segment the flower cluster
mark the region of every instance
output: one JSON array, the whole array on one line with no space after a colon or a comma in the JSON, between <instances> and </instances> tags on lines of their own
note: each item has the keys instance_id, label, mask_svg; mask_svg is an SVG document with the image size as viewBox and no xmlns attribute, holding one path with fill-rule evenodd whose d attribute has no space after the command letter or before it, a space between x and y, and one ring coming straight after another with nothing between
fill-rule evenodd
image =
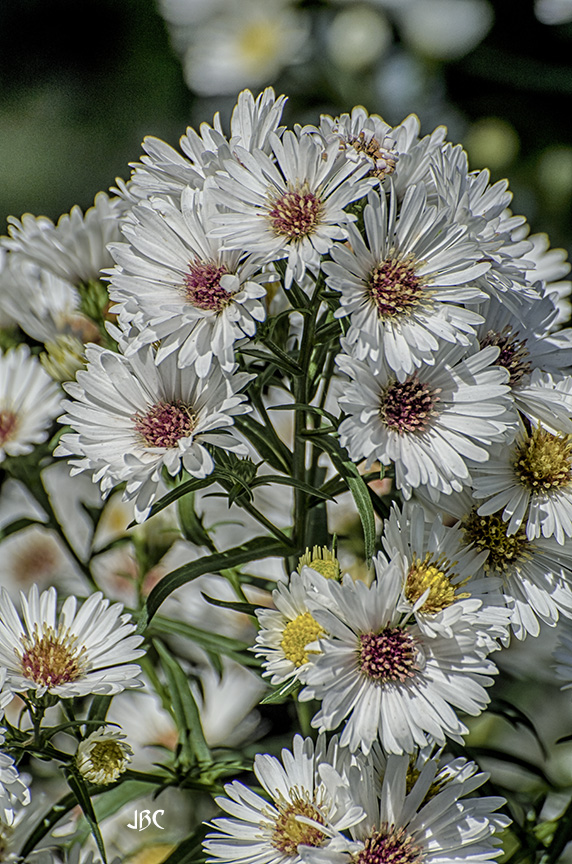
<instances>
[{"instance_id":1,"label":"flower cluster","mask_svg":"<svg viewBox=\"0 0 572 864\"><path fill-rule=\"evenodd\" d=\"M563 260L512 211L506 181L491 184L488 171L470 171L463 147L449 143L442 127L423 137L414 115L394 127L362 109L288 130L281 123L285 99L268 87L259 95L241 92L226 136L218 119L182 136L180 151L150 137L130 177L84 215L76 208L56 224L43 217L12 219L1 243L0 308L14 324L0 361L0 453L7 479L5 535L32 531L36 549L0 593L0 712L6 712L0 759L0 822L10 828L30 796L16 766L26 752L59 763L103 858L105 845L89 798L132 779L151 791L175 786L209 798L194 811L211 817L203 851L209 862L276 864L413 864L492 860L501 854L499 834L510 824L498 795L473 796L487 778L462 751L472 720L487 708L503 650L572 615L572 329L561 329ZM253 708L262 703L292 700L304 731L281 756L257 755L253 768L263 795L234 780L220 797L221 781L251 764L236 749L266 730ZM122 732L134 717L147 719L164 760L139 773L136 731ZM359 518L364 546L351 561L347 532L336 542L336 519L349 512ZM570 639L565 625L557 657L559 678L570 683ZM56 809L22 845L27 854L58 820ZM184 857L201 847L199 835L176 840ZM35 583L16 597L12 586ZM214 816L212 799L229 817ZM67 734L75 746L57 749Z\"/></svg>"}]
</instances>

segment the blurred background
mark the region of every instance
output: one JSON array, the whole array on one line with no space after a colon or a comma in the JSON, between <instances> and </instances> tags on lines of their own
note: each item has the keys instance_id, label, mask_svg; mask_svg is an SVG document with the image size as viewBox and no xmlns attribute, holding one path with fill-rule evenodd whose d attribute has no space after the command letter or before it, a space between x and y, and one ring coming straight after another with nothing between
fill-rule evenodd
<instances>
[{"instance_id":1,"label":"blurred background","mask_svg":"<svg viewBox=\"0 0 572 864\"><path fill-rule=\"evenodd\" d=\"M513 210L527 216L534 231L548 231L552 244L572 251L572 0L296 0L85 0L80 4L66 0L19 0L0 4L0 216L3 234L6 216L30 212L56 218L76 203L86 209L99 189L108 189L117 177L129 177L128 163L139 159L141 138L150 133L175 145L187 126L211 120L217 109L226 122L239 90L248 86L256 92L269 83L289 96L286 122L316 122L320 113L338 114L359 103L394 125L412 111L420 116L424 133L443 123L449 127L449 139L465 144L472 168L490 167L493 180L508 176L514 195Z\"/></svg>"}]
</instances>

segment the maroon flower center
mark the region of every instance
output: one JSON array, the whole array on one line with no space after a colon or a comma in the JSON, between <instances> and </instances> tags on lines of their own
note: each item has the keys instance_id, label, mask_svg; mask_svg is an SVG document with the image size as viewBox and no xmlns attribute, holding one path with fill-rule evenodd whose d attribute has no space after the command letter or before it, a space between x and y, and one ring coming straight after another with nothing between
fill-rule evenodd
<instances>
[{"instance_id":1,"label":"maroon flower center","mask_svg":"<svg viewBox=\"0 0 572 864\"><path fill-rule=\"evenodd\" d=\"M0 446L6 443L13 436L18 424L18 417L16 413L8 410L0 410Z\"/></svg>"},{"instance_id":2,"label":"maroon flower center","mask_svg":"<svg viewBox=\"0 0 572 864\"><path fill-rule=\"evenodd\" d=\"M145 415L134 415L135 430L143 439L147 446L168 448L175 447L180 439L187 436L195 429L196 419L189 407L180 400L170 402L160 402L150 408Z\"/></svg>"},{"instance_id":3,"label":"maroon flower center","mask_svg":"<svg viewBox=\"0 0 572 864\"><path fill-rule=\"evenodd\" d=\"M380 415L383 422L387 427L398 432L399 434L423 432L429 424L431 417L436 414L434 407L439 400L440 387L432 391L428 384L421 382L415 375L402 382L392 381L382 394L380 410Z\"/></svg>"},{"instance_id":4,"label":"maroon flower center","mask_svg":"<svg viewBox=\"0 0 572 864\"><path fill-rule=\"evenodd\" d=\"M361 672L368 677L379 682L397 681L402 682L414 674L413 667L415 663L416 651L415 642L411 635L401 628L388 626L379 633L368 633L360 635L359 662Z\"/></svg>"},{"instance_id":5,"label":"maroon flower center","mask_svg":"<svg viewBox=\"0 0 572 864\"><path fill-rule=\"evenodd\" d=\"M408 314L413 308L421 303L425 287L424 283L417 277L413 263L409 260L391 258L382 262L373 269L370 275L367 290L369 295L376 306L380 318L393 318Z\"/></svg>"},{"instance_id":6,"label":"maroon flower center","mask_svg":"<svg viewBox=\"0 0 572 864\"><path fill-rule=\"evenodd\" d=\"M374 831L370 837L365 841L364 849L352 858L352 864L420 864L423 859L421 850L412 843L412 839L406 835L402 828L398 830L392 828L386 832Z\"/></svg>"},{"instance_id":7,"label":"maroon flower center","mask_svg":"<svg viewBox=\"0 0 572 864\"><path fill-rule=\"evenodd\" d=\"M228 273L226 266L210 262L196 261L189 266L189 271L184 279L187 299L193 306L205 310L218 312L231 302L232 294L219 285L222 276Z\"/></svg>"},{"instance_id":8,"label":"maroon flower center","mask_svg":"<svg viewBox=\"0 0 572 864\"><path fill-rule=\"evenodd\" d=\"M320 198L313 194L305 184L301 188L290 190L272 202L268 215L275 233L282 235L294 240L303 238L313 232L320 220L323 209L323 204Z\"/></svg>"},{"instance_id":9,"label":"maroon flower center","mask_svg":"<svg viewBox=\"0 0 572 864\"><path fill-rule=\"evenodd\" d=\"M511 326L507 325L501 332L489 330L480 342L481 348L493 345L500 347L500 353L494 364L506 368L510 374L509 384L513 387L519 384L522 378L531 372L532 366L528 359L530 355L526 345L526 339L518 339L519 333L513 333Z\"/></svg>"}]
</instances>

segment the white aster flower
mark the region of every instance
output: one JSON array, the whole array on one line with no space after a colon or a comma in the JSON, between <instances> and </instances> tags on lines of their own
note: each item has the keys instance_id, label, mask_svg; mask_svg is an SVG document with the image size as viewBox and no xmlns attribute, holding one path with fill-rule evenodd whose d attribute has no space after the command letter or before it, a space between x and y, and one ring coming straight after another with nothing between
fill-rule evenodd
<instances>
[{"instance_id":1,"label":"white aster flower","mask_svg":"<svg viewBox=\"0 0 572 864\"><path fill-rule=\"evenodd\" d=\"M482 568L487 558L487 551L467 543L461 525L446 526L439 515L429 522L421 505L405 502L402 512L394 505L384 525L382 544L389 559L402 569L404 584L403 611L411 610L421 630L430 635L435 632L453 636L452 622L459 620L470 621L480 634L482 644L490 651L498 649L497 638L506 641L509 615L503 600L494 589L502 584L500 579L484 578Z\"/></svg>"},{"instance_id":2,"label":"white aster flower","mask_svg":"<svg viewBox=\"0 0 572 864\"><path fill-rule=\"evenodd\" d=\"M478 515L479 505L468 490L441 497L437 505L428 504L431 511L438 507L449 519L454 518L460 531L459 536L464 548L487 554L476 576L479 583L483 577L490 602L496 596L505 603L510 616L510 625L516 638L522 640L528 635L539 636L541 622L555 627L560 615L572 616L572 550L569 544L561 545L553 537L528 539L524 524L515 533L508 533L508 523L502 519L500 514ZM418 489L418 495L427 507L424 497Z\"/></svg>"},{"instance_id":3,"label":"white aster flower","mask_svg":"<svg viewBox=\"0 0 572 864\"><path fill-rule=\"evenodd\" d=\"M201 123L198 132L189 126L179 142L182 154L163 141L152 136L146 136L142 145L145 153L140 162L132 165L134 169L131 179L124 189L116 190L132 203L156 195L168 196L177 201L185 187L202 188L206 178L223 169L225 159L236 158L235 147L241 147L251 151L258 149L269 152L268 136L275 131L280 135L284 128L279 127L286 96L276 96L272 87L268 87L255 98L249 90L242 91L232 112L230 124L230 140L224 135L219 113L215 114L212 126L205 122Z\"/></svg>"},{"instance_id":4,"label":"white aster flower","mask_svg":"<svg viewBox=\"0 0 572 864\"><path fill-rule=\"evenodd\" d=\"M349 797L347 784L339 772L339 752L335 738L327 748L325 738L320 736L315 746L312 739L295 735L292 750L282 749L281 760L269 755L256 755L254 762L254 773L271 803L238 781L225 785L228 798L216 798L217 804L233 818L214 818L211 824L217 832L209 834L204 842L208 862L238 862L255 861L259 864L300 864L300 845L328 848L330 838L337 832L353 824L363 815L361 809L355 806Z\"/></svg>"},{"instance_id":5,"label":"white aster flower","mask_svg":"<svg viewBox=\"0 0 572 864\"><path fill-rule=\"evenodd\" d=\"M568 434L554 433L540 426L531 426L529 430L521 424L520 432L511 446L495 448L485 466L476 466L472 471L474 496L479 499L487 498L478 508L478 514L485 516L502 511L502 519L508 522L507 535L515 534L521 525L525 525L527 538L531 540L542 536L548 538L554 536L558 543L564 545L566 538L572 538L572 436Z\"/></svg>"},{"instance_id":6,"label":"white aster flower","mask_svg":"<svg viewBox=\"0 0 572 864\"><path fill-rule=\"evenodd\" d=\"M374 180L362 179L368 166L349 161L339 149L337 140L326 143L314 135L286 131L281 139L272 132L268 138L276 161L260 150L249 152L237 147L236 154L240 162L228 161L224 165L228 174L218 173L215 178L219 191L216 200L229 211L216 218L221 224L212 234L224 238L224 247L238 249L261 256L268 262L287 258L285 287L289 288L293 279L302 281L307 268L314 274L318 272L321 256L328 253L335 241L347 239L346 224L356 218L343 210L347 205L364 196Z\"/></svg>"},{"instance_id":7,"label":"white aster flower","mask_svg":"<svg viewBox=\"0 0 572 864\"><path fill-rule=\"evenodd\" d=\"M337 244L331 250L332 261L323 264L328 286L341 293L341 307L335 317L350 316L350 327L345 338L360 361L369 356L374 360L384 358L389 367L402 379L424 363L432 364L441 340L469 345L468 334L474 334L473 326L483 321L481 316L464 308L463 303L475 303L484 295L469 283L487 270L491 264L482 261L482 253L477 244L467 237L466 228L451 221L449 209L428 206L426 188L422 183L409 188L398 211L394 185L389 181L389 191L370 192L364 214L367 244L353 224L349 226L349 245Z\"/></svg>"},{"instance_id":8,"label":"white aster flower","mask_svg":"<svg viewBox=\"0 0 572 864\"><path fill-rule=\"evenodd\" d=\"M140 522L146 518L157 493L163 467L174 477L183 467L192 477L204 478L214 470L214 461L204 444L212 444L245 456L245 446L233 434L234 416L252 410L245 403L246 397L238 393L252 378L244 372L226 376L216 367L206 379L199 378L193 368L178 369L176 355L169 356L160 365L156 365L153 348L147 346L129 358L117 353L92 346L87 349L88 368L77 373L77 381L66 384L66 390L75 401L63 404L68 413L59 420L71 425L75 432L63 435L55 452L57 456L71 457L72 473L89 470L105 495L121 481L127 481L124 500L135 499L135 519Z\"/></svg>"},{"instance_id":9,"label":"white aster flower","mask_svg":"<svg viewBox=\"0 0 572 864\"><path fill-rule=\"evenodd\" d=\"M305 10L298 10L284 0L227 0L223 14L215 15L193 28L192 37L183 56L184 77L188 87L202 96L235 93L239 87L258 86L275 79L283 68L300 62L304 57L305 48L310 34L310 18Z\"/></svg>"},{"instance_id":10,"label":"white aster flower","mask_svg":"<svg viewBox=\"0 0 572 864\"><path fill-rule=\"evenodd\" d=\"M106 247L109 242L119 239L119 219L124 206L120 199L110 199L103 191L95 196L94 205L83 214L77 205L72 208L69 214L62 215L56 226L48 217L24 214L21 220L8 216L8 228L9 238L2 238L2 243L6 248L24 253L30 259L61 278L75 285L99 278L100 271L113 263Z\"/></svg>"},{"instance_id":11,"label":"white aster flower","mask_svg":"<svg viewBox=\"0 0 572 864\"><path fill-rule=\"evenodd\" d=\"M62 395L60 390L44 370L37 359L31 355L28 347L23 344L0 355L0 463L7 456L18 456L32 452L34 445L45 442L51 424L61 409Z\"/></svg>"},{"instance_id":12,"label":"white aster flower","mask_svg":"<svg viewBox=\"0 0 572 864\"><path fill-rule=\"evenodd\" d=\"M417 759L413 764L407 756L391 755L387 758L363 764L358 763L350 769L349 776L353 798L365 811L365 818L349 830L352 839L340 836L325 849L301 848L303 861L307 864L416 864L472 864L492 861L501 854L500 839L496 834L510 824L510 819L494 811L506 803L503 798L490 796L470 797L489 777L479 772L476 764L461 758L445 763L432 759Z\"/></svg>"},{"instance_id":13,"label":"white aster flower","mask_svg":"<svg viewBox=\"0 0 572 864\"><path fill-rule=\"evenodd\" d=\"M19 805L26 806L30 801L30 792L28 787L21 779L13 759L1 750L5 740L5 732L0 730L0 853L1 855L2 830L3 824L11 827L15 818L15 809Z\"/></svg>"},{"instance_id":14,"label":"white aster flower","mask_svg":"<svg viewBox=\"0 0 572 864\"><path fill-rule=\"evenodd\" d=\"M518 317L496 298L491 298L477 309L484 317L484 322L476 328L479 348L494 345L501 350L495 364L507 369L510 375L509 382L516 409L533 423L539 422L555 431L572 433L572 396L570 392L570 379L563 379L564 374L569 373L572 365L572 329L568 328L551 334L550 328L558 312L549 296L543 295L532 301L522 303Z\"/></svg>"},{"instance_id":15,"label":"white aster flower","mask_svg":"<svg viewBox=\"0 0 572 864\"><path fill-rule=\"evenodd\" d=\"M411 185L431 180L430 167L433 155L441 149L447 130L443 125L430 134L420 139L420 121L416 115L409 115L399 125L392 127L377 115L369 115L362 106L355 106L350 114L343 114L335 118L325 115L321 115L319 131L326 140L336 140L349 160L367 162L369 173L381 181L392 174L398 198L402 199ZM315 127L306 127L310 132Z\"/></svg>"},{"instance_id":16,"label":"white aster flower","mask_svg":"<svg viewBox=\"0 0 572 864\"><path fill-rule=\"evenodd\" d=\"M263 658L264 676L271 676L271 685L282 684L289 680L303 680L315 653L306 647L324 635L324 630L313 617L308 608L307 598L325 578L304 566L301 573L293 572L288 585L280 582L272 594L275 609L258 609L256 612L260 628L253 650L257 656Z\"/></svg>"},{"instance_id":17,"label":"white aster flower","mask_svg":"<svg viewBox=\"0 0 572 864\"><path fill-rule=\"evenodd\" d=\"M571 268L567 250L560 248L551 248L547 233L529 234L530 226L525 223L512 234L514 239L526 239L530 247L525 254L526 261L531 265L527 273L528 279L533 282L539 280L544 283L546 294L551 296L557 310L557 316L552 323L553 328L562 323L569 321L572 310L572 305L569 298L572 291L572 281L561 278L568 274Z\"/></svg>"},{"instance_id":18,"label":"white aster flower","mask_svg":"<svg viewBox=\"0 0 572 864\"><path fill-rule=\"evenodd\" d=\"M535 0L534 9L536 17L544 24L552 25L559 24L563 24L572 21L572 0Z\"/></svg>"},{"instance_id":19,"label":"white aster flower","mask_svg":"<svg viewBox=\"0 0 572 864\"><path fill-rule=\"evenodd\" d=\"M308 598L312 614L328 635L318 639L319 652L308 671L304 688L298 698L303 701L318 699L323 704L311 723L321 731L333 730L344 724L339 744L367 753L378 737L387 753L403 753L436 742L443 744L447 735L460 742L467 729L457 715L455 708L473 716L480 713L489 700L484 687L490 686L497 667L488 660L476 628L463 618L451 623L452 636L428 635L411 619L410 611L401 612L404 584L402 569L394 564L387 566L380 557L376 567L377 577L370 587L347 576L341 584L329 580L319 598Z\"/></svg>"},{"instance_id":20,"label":"white aster flower","mask_svg":"<svg viewBox=\"0 0 572 864\"><path fill-rule=\"evenodd\" d=\"M99 591L88 597L78 610L76 596L67 597L58 615L56 608L57 595L54 587L41 593L34 585L28 595L21 594L22 619L4 588L0 594L0 666L6 669L7 685L15 692L34 691L38 698L46 693L66 698L91 694L116 694L127 688L141 686L139 666L132 662L145 654L139 647L143 637L133 634L136 628L129 614L120 615L123 607L119 604L110 605Z\"/></svg>"},{"instance_id":21,"label":"white aster flower","mask_svg":"<svg viewBox=\"0 0 572 864\"><path fill-rule=\"evenodd\" d=\"M79 743L75 757L77 767L82 776L89 782L99 785L106 785L115 781L127 768L133 754L132 748L125 741L126 735L119 731L102 726Z\"/></svg>"},{"instance_id":22,"label":"white aster flower","mask_svg":"<svg viewBox=\"0 0 572 864\"><path fill-rule=\"evenodd\" d=\"M215 224L216 205L205 189L202 193L186 187L182 192L180 208L165 200L155 198L134 207L122 229L128 243L112 244L110 248L118 265L112 272L110 298L125 305L125 311L132 319L141 333L129 342L126 353L133 354L143 344L161 340L156 356L156 363L176 350L180 369L193 364L199 377L208 376L214 357L227 373L234 368L234 344L237 339L255 336L256 323L265 319L265 306L261 300L267 293L262 284L273 277L262 273L257 259L244 259L240 251L220 251L220 242L209 238L209 231Z\"/></svg>"},{"instance_id":23,"label":"white aster flower","mask_svg":"<svg viewBox=\"0 0 572 864\"><path fill-rule=\"evenodd\" d=\"M500 349L491 346L464 360L458 359L463 355L457 346L443 348L436 354L434 366L424 365L412 375L399 382L385 363L361 362L343 353L336 356L337 365L352 379L345 386L338 404L348 416L339 424L340 443L347 448L351 459L356 462L366 459L370 466L376 459L385 465L395 462L396 484L408 499L413 488L426 485L434 496L460 489L469 482L468 459L483 462L488 459L490 442L510 439L515 418L506 395L508 374L504 368L493 365Z\"/></svg>"}]
</instances>

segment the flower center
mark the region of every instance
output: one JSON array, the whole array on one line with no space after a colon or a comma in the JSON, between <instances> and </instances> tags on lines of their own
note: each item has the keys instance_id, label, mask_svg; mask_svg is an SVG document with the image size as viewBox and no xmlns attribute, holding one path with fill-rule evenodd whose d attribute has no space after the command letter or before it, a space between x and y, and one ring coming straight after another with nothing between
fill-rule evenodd
<instances>
[{"instance_id":1,"label":"flower center","mask_svg":"<svg viewBox=\"0 0 572 864\"><path fill-rule=\"evenodd\" d=\"M434 562L432 553L427 553L423 561L415 557L411 565L406 579L405 594L407 600L413 604L429 589L429 595L418 611L429 614L440 612L459 599L470 597L468 593L455 594L458 586L451 584L451 579L456 574L447 572L452 565L444 556Z\"/></svg>"},{"instance_id":2,"label":"flower center","mask_svg":"<svg viewBox=\"0 0 572 864\"><path fill-rule=\"evenodd\" d=\"M230 303L233 295L220 286L220 278L229 272L224 264L220 266L213 262L206 262L196 261L189 266L189 271L184 280L187 300L194 306L204 310L219 312Z\"/></svg>"},{"instance_id":3,"label":"flower center","mask_svg":"<svg viewBox=\"0 0 572 864\"><path fill-rule=\"evenodd\" d=\"M280 644L286 658L293 663L297 668L309 662L308 654L314 654L319 652L314 651L310 652L305 652L305 646L321 637L325 632L308 611L299 615L294 619L288 623L284 629L283 636Z\"/></svg>"},{"instance_id":4,"label":"flower center","mask_svg":"<svg viewBox=\"0 0 572 864\"><path fill-rule=\"evenodd\" d=\"M572 435L553 434L542 428L538 427L533 429L532 433L517 447L513 465L516 474L521 483L532 491L538 493L544 493L552 491L564 486L569 486L572 478Z\"/></svg>"},{"instance_id":5,"label":"flower center","mask_svg":"<svg viewBox=\"0 0 572 864\"><path fill-rule=\"evenodd\" d=\"M86 651L85 646L78 650L77 639L69 630L60 630L56 632L52 627L44 625L41 634L36 626L33 637L27 636L21 637L21 643L24 650L21 659L22 674L39 685L47 687L54 687L77 680L84 674L87 666Z\"/></svg>"},{"instance_id":6,"label":"flower center","mask_svg":"<svg viewBox=\"0 0 572 864\"><path fill-rule=\"evenodd\" d=\"M492 330L488 331L480 342L481 348L493 345L500 347L500 353L494 365L498 365L507 369L510 375L509 384L513 387L519 384L523 377L531 372L532 367L528 359L530 355L526 345L526 339L518 340L518 333L513 334L511 326L507 325L500 333Z\"/></svg>"},{"instance_id":7,"label":"flower center","mask_svg":"<svg viewBox=\"0 0 572 864\"><path fill-rule=\"evenodd\" d=\"M160 402L150 408L145 415L136 414L133 418L136 432L141 436L146 446L167 448L176 447L179 440L193 432L196 425L196 418L188 406L180 400L170 402Z\"/></svg>"},{"instance_id":8,"label":"flower center","mask_svg":"<svg viewBox=\"0 0 572 864\"><path fill-rule=\"evenodd\" d=\"M13 437L18 425L18 415L14 412L7 410L0 410L0 446L3 445Z\"/></svg>"},{"instance_id":9,"label":"flower center","mask_svg":"<svg viewBox=\"0 0 572 864\"><path fill-rule=\"evenodd\" d=\"M381 144L373 136L367 140L364 131L361 131L358 136L351 139L349 143L357 152L365 154L375 165L370 172L370 175L379 178L380 180L394 172L399 157L394 148L394 141L387 136Z\"/></svg>"},{"instance_id":10,"label":"flower center","mask_svg":"<svg viewBox=\"0 0 572 864\"><path fill-rule=\"evenodd\" d=\"M298 845L302 844L315 847L320 846L324 838L324 833L317 827L299 821L296 817L303 816L323 825L324 820L321 814L314 804L309 801L305 790L301 793L295 788L290 790L290 802L282 801L278 803L279 816L275 821L271 842L273 846L286 855L296 855Z\"/></svg>"},{"instance_id":11,"label":"flower center","mask_svg":"<svg viewBox=\"0 0 572 864\"><path fill-rule=\"evenodd\" d=\"M533 544L527 539L525 526L521 525L515 534L507 535L508 523L502 520L500 515L479 516L475 507L463 522L464 536L466 544L472 544L480 551L488 550L489 554L483 565L484 572L497 573L505 573L522 561L532 558Z\"/></svg>"},{"instance_id":12,"label":"flower center","mask_svg":"<svg viewBox=\"0 0 572 864\"><path fill-rule=\"evenodd\" d=\"M290 190L272 202L268 215L276 234L283 235L293 240L301 239L313 233L320 221L323 210L323 204L320 198L313 194L306 183L302 187Z\"/></svg>"},{"instance_id":13,"label":"flower center","mask_svg":"<svg viewBox=\"0 0 572 864\"><path fill-rule=\"evenodd\" d=\"M325 547L314 546L311 551L308 547L299 560L298 572L301 572L303 566L307 566L321 574L326 578L338 579L340 575L340 563L332 551Z\"/></svg>"},{"instance_id":14,"label":"flower center","mask_svg":"<svg viewBox=\"0 0 572 864\"><path fill-rule=\"evenodd\" d=\"M414 674L413 670L416 654L416 647L413 638L402 628L387 626L384 630L378 633L371 633L361 634L359 638L359 662L361 672L368 677L381 683L392 681L403 682Z\"/></svg>"},{"instance_id":15,"label":"flower center","mask_svg":"<svg viewBox=\"0 0 572 864\"><path fill-rule=\"evenodd\" d=\"M111 740L96 742L92 747L89 754L89 761L91 764L91 769L86 775L88 779L92 779L90 775L103 772L106 782L110 783L126 770L128 761L124 751L117 741Z\"/></svg>"},{"instance_id":16,"label":"flower center","mask_svg":"<svg viewBox=\"0 0 572 864\"><path fill-rule=\"evenodd\" d=\"M412 838L407 835L404 830L391 827L385 831L379 832L374 829L373 833L365 841L364 849L351 858L352 864L420 864L423 859L421 850L413 844Z\"/></svg>"},{"instance_id":17,"label":"flower center","mask_svg":"<svg viewBox=\"0 0 572 864\"><path fill-rule=\"evenodd\" d=\"M412 260L390 258L374 267L369 277L367 288L368 293L376 307L380 318L393 318L405 315L421 303L425 288L424 284L415 273L415 267Z\"/></svg>"},{"instance_id":18,"label":"flower center","mask_svg":"<svg viewBox=\"0 0 572 864\"><path fill-rule=\"evenodd\" d=\"M439 401L440 388L432 390L429 385L418 380L415 375L402 382L392 381L382 394L380 410L380 415L383 423L389 428L401 434L408 433L422 433L429 424L431 417L437 413L434 409L435 404Z\"/></svg>"}]
</instances>

